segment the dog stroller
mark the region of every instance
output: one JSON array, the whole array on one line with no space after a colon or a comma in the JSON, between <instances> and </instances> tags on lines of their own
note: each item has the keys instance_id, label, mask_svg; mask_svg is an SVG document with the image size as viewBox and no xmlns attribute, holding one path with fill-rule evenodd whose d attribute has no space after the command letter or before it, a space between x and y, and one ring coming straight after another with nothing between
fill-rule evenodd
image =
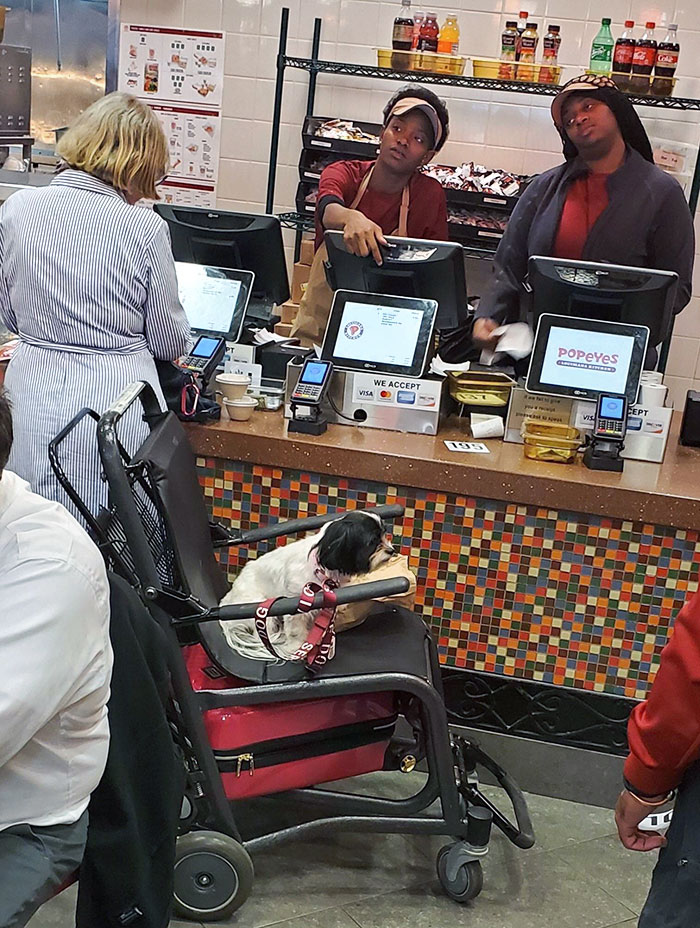
<instances>
[{"instance_id":1,"label":"dog stroller","mask_svg":"<svg viewBox=\"0 0 700 928\"><path fill-rule=\"evenodd\" d=\"M98 415L84 409L51 444L50 455L58 478L86 519L110 567L129 580L169 639L173 730L183 756L188 781L182 807L175 871L174 908L176 916L210 922L227 917L246 901L255 877L250 854L281 842L336 831L444 835L452 837L437 855L437 874L446 893L459 903L476 898L483 885L481 858L487 853L492 821L520 848L530 848L535 840L525 800L514 780L474 743L449 732L436 649L422 619L406 609L378 603L362 625L342 633L335 657L313 675L300 663L248 660L229 649L218 620L254 618L258 603L218 607L229 585L216 557L215 547L249 545L316 529L343 513L289 521L242 533L209 521L186 433L173 413L161 413L150 386L138 382L130 386L97 423L98 444L109 491L109 509L93 517L77 496L60 465L60 442L83 418ZM310 819L245 840L238 829L237 803L282 792L302 805ZM399 800L345 793L318 785L379 770L412 771L418 764L428 772L424 784L412 797ZM118 440L119 422L128 408L140 402L151 433L135 454L129 456ZM339 588L338 605L406 592L407 580L400 578ZM509 796L515 815L515 825L478 790L477 764L488 770ZM296 613L297 599L282 599L271 607L272 616ZM398 505L371 509L384 519L398 518L404 511ZM439 813L430 808L439 799Z\"/></svg>"}]
</instances>

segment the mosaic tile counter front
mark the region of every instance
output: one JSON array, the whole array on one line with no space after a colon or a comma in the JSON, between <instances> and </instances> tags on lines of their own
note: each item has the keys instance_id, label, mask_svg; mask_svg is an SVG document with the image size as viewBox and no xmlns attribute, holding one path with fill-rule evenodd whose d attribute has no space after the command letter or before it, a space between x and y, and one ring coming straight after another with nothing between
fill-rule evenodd
<instances>
[{"instance_id":1,"label":"mosaic tile counter front","mask_svg":"<svg viewBox=\"0 0 700 928\"><path fill-rule=\"evenodd\" d=\"M245 529L302 516L390 503L401 503L406 511L403 521L395 525L394 543L407 557L418 579L417 609L433 627L443 665L621 696L643 698L649 688L676 612L697 588L700 569L700 534L696 532L412 488L198 457L201 483L215 519ZM223 553L223 561L232 578L243 566L249 553L243 548Z\"/></svg>"}]
</instances>

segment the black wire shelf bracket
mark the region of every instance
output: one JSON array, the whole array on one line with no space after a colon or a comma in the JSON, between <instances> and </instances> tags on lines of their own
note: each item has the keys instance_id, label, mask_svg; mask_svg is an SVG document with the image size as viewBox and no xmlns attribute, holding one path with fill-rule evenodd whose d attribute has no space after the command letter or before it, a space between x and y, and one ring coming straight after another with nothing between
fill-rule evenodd
<instances>
[{"instance_id":1,"label":"black wire shelf bracket","mask_svg":"<svg viewBox=\"0 0 700 928\"><path fill-rule=\"evenodd\" d=\"M531 95L556 96L561 87L555 84L530 83L522 81L460 76L421 71L400 71L376 66L290 56L283 56L283 66L317 74L322 73L428 84L455 86L487 91L495 91L519 93ZM659 107L680 110L700 110L700 99L669 96L658 96L625 94L634 105Z\"/></svg>"}]
</instances>

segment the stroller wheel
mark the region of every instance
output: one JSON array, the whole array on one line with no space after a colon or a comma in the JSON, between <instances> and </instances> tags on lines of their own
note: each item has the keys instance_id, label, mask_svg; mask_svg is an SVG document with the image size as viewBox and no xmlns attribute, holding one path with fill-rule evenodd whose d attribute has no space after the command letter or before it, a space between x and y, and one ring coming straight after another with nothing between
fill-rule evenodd
<instances>
[{"instance_id":1,"label":"stroller wheel","mask_svg":"<svg viewBox=\"0 0 700 928\"><path fill-rule=\"evenodd\" d=\"M483 872L481 864L477 859L461 864L454 879L449 878L447 872L447 857L453 845L449 845L442 848L438 853L436 862L438 878L446 894L456 902L465 903L477 897L483 889Z\"/></svg>"},{"instance_id":2,"label":"stroller wheel","mask_svg":"<svg viewBox=\"0 0 700 928\"><path fill-rule=\"evenodd\" d=\"M178 837L174 873L174 888L173 911L176 917L204 921L214 921L227 918L244 903L250 894L254 877L253 865L249 854L241 844L227 835L210 831L197 831Z\"/></svg>"}]
</instances>

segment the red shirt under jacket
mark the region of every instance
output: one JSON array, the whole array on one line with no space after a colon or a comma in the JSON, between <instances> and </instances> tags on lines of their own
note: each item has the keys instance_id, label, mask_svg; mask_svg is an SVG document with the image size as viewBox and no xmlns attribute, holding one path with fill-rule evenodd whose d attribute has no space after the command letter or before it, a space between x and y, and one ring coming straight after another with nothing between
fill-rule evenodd
<instances>
[{"instance_id":1,"label":"red shirt under jacket","mask_svg":"<svg viewBox=\"0 0 700 928\"><path fill-rule=\"evenodd\" d=\"M579 178L572 183L567 194L553 250L553 257L576 260L580 260L590 231L609 203L607 187L608 174L590 173Z\"/></svg>"},{"instance_id":2,"label":"red shirt under jacket","mask_svg":"<svg viewBox=\"0 0 700 928\"><path fill-rule=\"evenodd\" d=\"M408 238L448 241L447 215L445 193L438 181L416 171L409 182L410 201L407 224ZM368 161L340 161L328 165L323 171L320 178L317 204L322 205L323 198L330 197L348 208L353 201L363 178L374 162ZM368 188L357 208L368 218L380 226L385 235L392 234L398 227L402 194L383 194ZM317 205L315 221L316 232L315 247L319 247L323 240L323 230Z\"/></svg>"},{"instance_id":3,"label":"red shirt under jacket","mask_svg":"<svg viewBox=\"0 0 700 928\"><path fill-rule=\"evenodd\" d=\"M688 767L700 758L700 591L683 606L676 619L671 639L662 652L660 667L647 700L634 708L628 724L628 736L630 752L625 764L624 774L630 785L644 795L653 796L665 793L678 785Z\"/></svg>"}]
</instances>

